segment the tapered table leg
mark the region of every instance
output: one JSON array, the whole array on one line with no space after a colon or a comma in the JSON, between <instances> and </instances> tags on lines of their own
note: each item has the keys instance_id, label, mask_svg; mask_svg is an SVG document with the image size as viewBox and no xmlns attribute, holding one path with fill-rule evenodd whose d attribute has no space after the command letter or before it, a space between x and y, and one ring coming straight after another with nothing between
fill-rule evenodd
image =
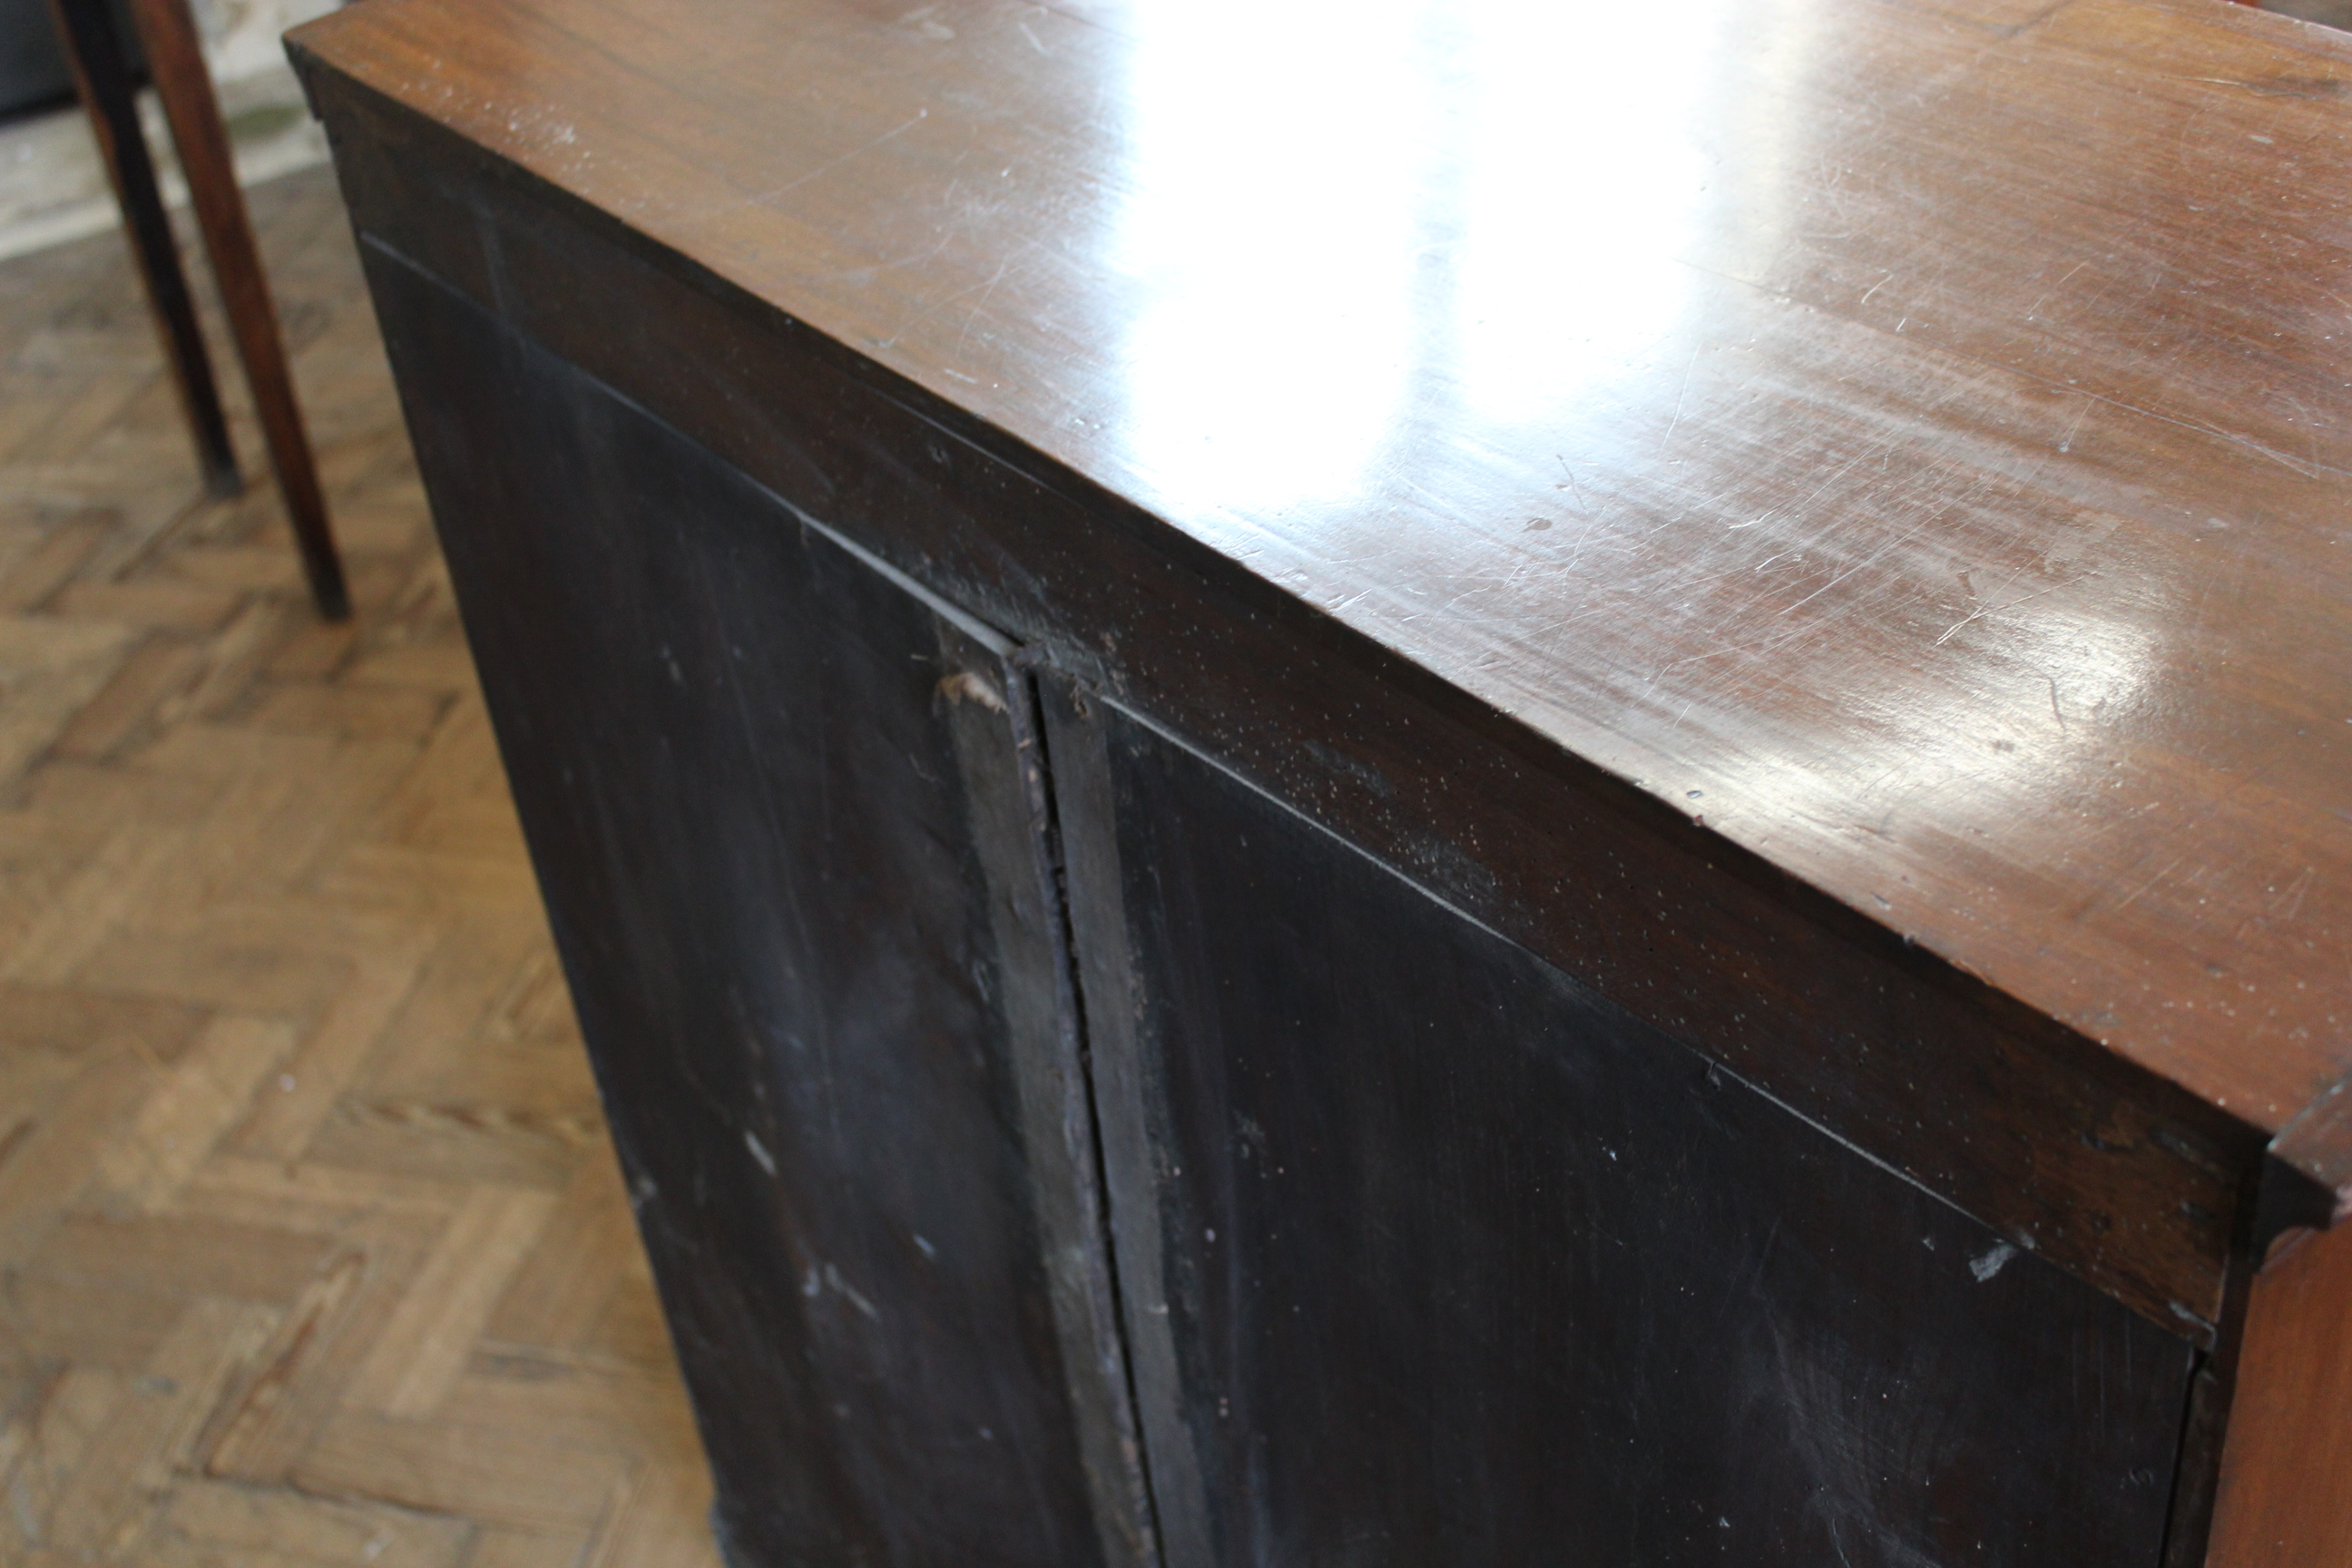
<instances>
[{"instance_id":1,"label":"tapered table leg","mask_svg":"<svg viewBox=\"0 0 2352 1568\"><path fill-rule=\"evenodd\" d=\"M154 315L173 379L193 433L206 488L215 495L234 495L242 485L212 368L149 152L140 127L126 48L104 0L50 0L51 10L116 195Z\"/></svg>"},{"instance_id":2,"label":"tapered table leg","mask_svg":"<svg viewBox=\"0 0 2352 1568\"><path fill-rule=\"evenodd\" d=\"M312 456L293 390L269 291L233 165L229 145L187 0L133 0L133 11L152 77L171 125L192 198L317 606L328 619L342 619L350 614L347 590ZM96 0L64 0L68 5L96 5Z\"/></svg>"}]
</instances>

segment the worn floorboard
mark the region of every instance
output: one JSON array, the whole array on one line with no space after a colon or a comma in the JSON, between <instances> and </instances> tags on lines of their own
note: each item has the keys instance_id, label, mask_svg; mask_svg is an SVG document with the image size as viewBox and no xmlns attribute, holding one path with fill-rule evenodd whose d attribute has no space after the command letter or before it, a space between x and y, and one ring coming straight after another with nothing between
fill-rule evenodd
<instances>
[{"instance_id":1,"label":"worn floorboard","mask_svg":"<svg viewBox=\"0 0 2352 1568\"><path fill-rule=\"evenodd\" d=\"M331 628L312 617L273 490L207 504L121 241L111 233L0 264L0 1564L413 1568L703 1568L712 1563L703 1468L523 854L331 181L317 170L257 189L253 199L353 581L356 622ZM254 425L238 410L239 453L263 472Z\"/></svg>"}]
</instances>

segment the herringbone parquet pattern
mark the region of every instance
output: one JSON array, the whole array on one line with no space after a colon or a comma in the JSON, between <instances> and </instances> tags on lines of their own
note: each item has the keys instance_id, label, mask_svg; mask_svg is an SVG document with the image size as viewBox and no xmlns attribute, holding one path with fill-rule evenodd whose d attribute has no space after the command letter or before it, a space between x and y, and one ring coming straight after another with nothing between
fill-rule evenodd
<instances>
[{"instance_id":1,"label":"herringbone parquet pattern","mask_svg":"<svg viewBox=\"0 0 2352 1568\"><path fill-rule=\"evenodd\" d=\"M331 180L320 170L257 191L255 204L360 605L352 628L316 623L267 484L234 502L197 505L189 448L120 238L110 234L0 266L0 1564L413 1568L686 1568L712 1563L700 1458L528 869Z\"/></svg>"}]
</instances>

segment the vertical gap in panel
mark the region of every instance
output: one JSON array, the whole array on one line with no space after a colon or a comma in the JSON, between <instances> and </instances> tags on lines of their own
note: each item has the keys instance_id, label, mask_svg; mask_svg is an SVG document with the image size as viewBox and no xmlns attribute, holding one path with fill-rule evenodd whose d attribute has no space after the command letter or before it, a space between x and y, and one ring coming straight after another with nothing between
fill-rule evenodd
<instances>
[{"instance_id":1,"label":"vertical gap in panel","mask_svg":"<svg viewBox=\"0 0 2352 1568\"><path fill-rule=\"evenodd\" d=\"M1087 1465L1108 1561L1127 1568L1161 1568L1157 1512L1137 1421L1137 1394L1111 1232L1102 1139L1085 1002L1077 973L1068 883L1052 762L1033 670L1042 662L1033 649L1013 655L1006 693L1019 776L1029 821L1038 892L1052 950L1056 994L1060 1131L1069 1155L1084 1249L1084 1314L1095 1374L1073 1393L1096 1407L1082 1409Z\"/></svg>"},{"instance_id":2,"label":"vertical gap in panel","mask_svg":"<svg viewBox=\"0 0 2352 1568\"><path fill-rule=\"evenodd\" d=\"M2222 1306L2211 1349L2197 1354L2184 1403L2181 1442L2178 1447L2161 1561L2162 1568L2202 1568L2208 1554L2223 1451L2247 1316L2248 1299L2266 1238L2259 1237L2261 1173L2243 1180L2231 1257L2225 1270Z\"/></svg>"},{"instance_id":3,"label":"vertical gap in panel","mask_svg":"<svg viewBox=\"0 0 2352 1568\"><path fill-rule=\"evenodd\" d=\"M1165 1144L1156 1043L1135 1005L1138 994L1124 891L1118 813L1100 700L1042 660L1034 664L1038 710L1052 748L1050 776L1074 974L1084 1005L1103 1206L1117 1285L1134 1413L1160 1568L1213 1568L1217 1559L1198 1454L1193 1447L1161 1264L1166 1223L1158 1152Z\"/></svg>"}]
</instances>

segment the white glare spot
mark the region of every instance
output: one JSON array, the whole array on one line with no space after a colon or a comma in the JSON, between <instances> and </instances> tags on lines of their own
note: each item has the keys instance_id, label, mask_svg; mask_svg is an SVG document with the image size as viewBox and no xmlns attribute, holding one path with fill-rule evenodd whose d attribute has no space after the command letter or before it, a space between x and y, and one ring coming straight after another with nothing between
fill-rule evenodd
<instances>
[{"instance_id":1,"label":"white glare spot","mask_svg":"<svg viewBox=\"0 0 2352 1568\"><path fill-rule=\"evenodd\" d=\"M2016 1254L2018 1249L2009 1242L2000 1242L1969 1262L1970 1272L1979 1282L1988 1282L1997 1275Z\"/></svg>"}]
</instances>

